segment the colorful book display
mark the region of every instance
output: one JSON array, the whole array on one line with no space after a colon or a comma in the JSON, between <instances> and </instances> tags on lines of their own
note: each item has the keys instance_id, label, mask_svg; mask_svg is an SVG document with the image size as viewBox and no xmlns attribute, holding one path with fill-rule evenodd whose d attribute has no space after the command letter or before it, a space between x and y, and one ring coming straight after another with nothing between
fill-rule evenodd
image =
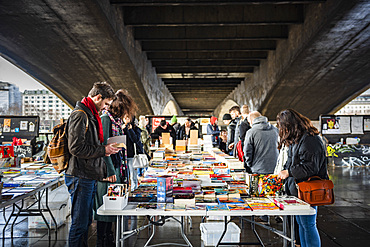
<instances>
[{"instance_id":1,"label":"colorful book display","mask_svg":"<svg viewBox=\"0 0 370 247\"><path fill-rule=\"evenodd\" d=\"M251 174L253 175L249 175L249 182L250 194L253 196L263 197L268 196L277 196L282 194L283 187L283 183L282 180L277 177L277 175L269 174L265 175L261 174Z\"/></svg>"},{"instance_id":2,"label":"colorful book display","mask_svg":"<svg viewBox=\"0 0 370 247\"><path fill-rule=\"evenodd\" d=\"M108 186L107 192L107 196L120 197L124 196L126 191L125 189L125 185L123 184L112 184Z\"/></svg>"}]
</instances>

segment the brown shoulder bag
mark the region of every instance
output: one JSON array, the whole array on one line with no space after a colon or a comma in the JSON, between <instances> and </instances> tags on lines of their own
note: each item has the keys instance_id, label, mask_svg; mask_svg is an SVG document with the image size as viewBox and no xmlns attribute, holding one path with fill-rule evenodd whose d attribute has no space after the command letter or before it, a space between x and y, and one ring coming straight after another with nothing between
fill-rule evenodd
<instances>
[{"instance_id":1,"label":"brown shoulder bag","mask_svg":"<svg viewBox=\"0 0 370 247\"><path fill-rule=\"evenodd\" d=\"M331 180L322 179L317 176L312 176L307 181L301 182L297 184L298 190L298 198L308 203L312 206L330 205L334 203L334 194L333 190L334 186Z\"/></svg>"}]
</instances>

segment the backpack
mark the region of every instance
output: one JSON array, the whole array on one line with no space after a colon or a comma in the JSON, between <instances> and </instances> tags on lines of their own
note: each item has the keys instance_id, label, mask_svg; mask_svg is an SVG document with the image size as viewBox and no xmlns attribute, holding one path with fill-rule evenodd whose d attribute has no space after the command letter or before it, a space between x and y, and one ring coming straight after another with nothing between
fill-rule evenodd
<instances>
[{"instance_id":1,"label":"backpack","mask_svg":"<svg viewBox=\"0 0 370 247\"><path fill-rule=\"evenodd\" d=\"M51 163L56 171L60 173L64 171L68 168L68 163L71 156L70 152L69 154L67 135L66 132L67 124L68 121L54 127L53 132L54 136L53 137L49 143L47 150L48 157L50 158ZM72 112L72 113L76 111L81 111L85 113L87 118L87 114L82 110L76 110ZM87 120L86 130L85 134L86 133L88 128L88 122Z\"/></svg>"}]
</instances>

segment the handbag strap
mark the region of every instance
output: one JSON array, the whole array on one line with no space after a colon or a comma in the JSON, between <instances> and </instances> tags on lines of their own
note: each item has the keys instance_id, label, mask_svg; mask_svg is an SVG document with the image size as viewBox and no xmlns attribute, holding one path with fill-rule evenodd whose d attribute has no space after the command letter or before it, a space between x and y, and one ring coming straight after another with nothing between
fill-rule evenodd
<instances>
[{"instance_id":1,"label":"handbag strap","mask_svg":"<svg viewBox=\"0 0 370 247\"><path fill-rule=\"evenodd\" d=\"M323 180L318 176L313 176L309 178L308 177L307 182L313 180Z\"/></svg>"},{"instance_id":2,"label":"handbag strap","mask_svg":"<svg viewBox=\"0 0 370 247\"><path fill-rule=\"evenodd\" d=\"M137 154L136 147L136 143L134 143L134 149L135 157Z\"/></svg>"}]
</instances>

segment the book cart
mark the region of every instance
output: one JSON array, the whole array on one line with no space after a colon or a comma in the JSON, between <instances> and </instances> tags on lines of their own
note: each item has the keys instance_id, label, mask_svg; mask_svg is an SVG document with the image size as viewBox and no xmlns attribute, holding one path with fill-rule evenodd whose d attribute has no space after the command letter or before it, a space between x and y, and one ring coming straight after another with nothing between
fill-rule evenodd
<instances>
[{"instance_id":1,"label":"book cart","mask_svg":"<svg viewBox=\"0 0 370 247\"><path fill-rule=\"evenodd\" d=\"M262 227L282 237L285 246L294 246L294 224L290 225L290 229L288 233L288 217L292 218L296 215L310 215L315 214L315 210L305 203L294 197L278 196L282 189L282 181L277 179L276 175L261 175L245 174L242 162L221 152L217 149L213 149L206 152L177 152L160 147L154 154L152 161L138 189L125 195L121 200L127 200L125 204L119 203L117 209L105 203L96 211L100 215L117 216L116 237L116 246L123 246L124 240L148 227L152 229L151 234L144 247L166 245L193 246L186 236L184 225L187 219L193 216L203 217L202 221L208 217L216 217L224 221L219 227L223 232L206 245L210 246L229 245L258 245L265 246L257 231L256 226ZM150 241L154 238L157 225L163 225L169 217L180 223L180 229L184 244L174 243L163 243L150 245ZM239 236L228 243L227 230L235 224L231 220L236 217L250 223L258 242L240 242ZM265 216L283 216L283 229L281 230L256 222L254 217ZM125 216L146 216L149 220L147 224L130 231L125 230ZM202 227L202 240L207 241L203 237Z\"/></svg>"}]
</instances>

